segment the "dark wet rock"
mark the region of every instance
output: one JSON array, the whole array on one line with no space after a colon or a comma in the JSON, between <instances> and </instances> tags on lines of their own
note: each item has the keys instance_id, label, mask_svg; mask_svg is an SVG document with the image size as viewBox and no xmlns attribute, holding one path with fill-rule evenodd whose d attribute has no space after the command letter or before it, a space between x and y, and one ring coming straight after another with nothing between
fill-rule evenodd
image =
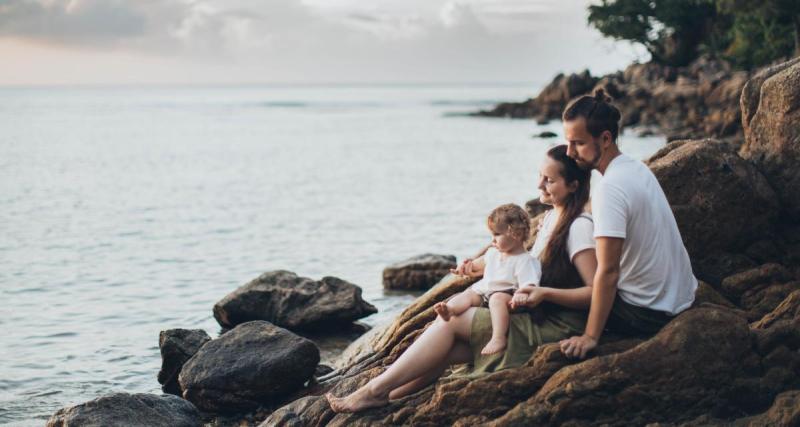
<instances>
[{"instance_id":1,"label":"dark wet rock","mask_svg":"<svg viewBox=\"0 0 800 427\"><path fill-rule=\"evenodd\" d=\"M210 412L237 412L250 410L286 397L299 389L312 377L319 362L319 351L314 343L293 333L264 321L253 321L239 325L224 335L207 343L184 365L179 378L184 397L202 410Z\"/></svg>"},{"instance_id":2,"label":"dark wet rock","mask_svg":"<svg viewBox=\"0 0 800 427\"><path fill-rule=\"evenodd\" d=\"M169 330L161 331L159 335L159 345L162 358L162 367L158 374L157 380L162 386L163 392L181 396L182 394L178 380L179 374L183 365L187 361L199 350L201 346L212 339L205 331L198 329L171 329Z\"/></svg>"},{"instance_id":3,"label":"dark wet rock","mask_svg":"<svg viewBox=\"0 0 800 427\"><path fill-rule=\"evenodd\" d=\"M427 290L438 282L457 266L456 257L451 255L424 254L390 265L383 270L383 285L385 289L406 290Z\"/></svg>"},{"instance_id":4,"label":"dark wet rock","mask_svg":"<svg viewBox=\"0 0 800 427\"><path fill-rule=\"evenodd\" d=\"M774 187L790 216L800 219L800 172L797 166L800 162L800 83L800 57L765 69L748 81L741 95L742 122L744 127L745 143L741 150L741 155L745 158L753 161Z\"/></svg>"},{"instance_id":5,"label":"dark wet rock","mask_svg":"<svg viewBox=\"0 0 800 427\"><path fill-rule=\"evenodd\" d=\"M215 319L224 327L229 327L253 320L264 320L279 326L294 330L311 330L335 328L377 312L375 307L363 300L361 287L334 277L325 277L318 281L298 276L293 272L279 270L265 273L231 293L215 304L213 310Z\"/></svg>"},{"instance_id":6,"label":"dark wet rock","mask_svg":"<svg viewBox=\"0 0 800 427\"><path fill-rule=\"evenodd\" d=\"M543 131L538 134L534 135L535 138L546 139L550 139L558 137L558 136L559 135L554 132L548 131Z\"/></svg>"},{"instance_id":7,"label":"dark wet rock","mask_svg":"<svg viewBox=\"0 0 800 427\"><path fill-rule=\"evenodd\" d=\"M780 304L784 301L787 296L796 290L800 290L800 282L792 280L792 275L787 269L780 265L771 263L733 275L723 280L722 285L722 290L733 299L743 309L747 311L747 318L751 321L758 320L775 309Z\"/></svg>"},{"instance_id":8,"label":"dark wet rock","mask_svg":"<svg viewBox=\"0 0 800 427\"><path fill-rule=\"evenodd\" d=\"M108 427L112 426L139 427L198 427L203 425L201 415L197 409L188 401L172 395L163 395L116 393L77 405L60 409L47 421L47 427Z\"/></svg>"},{"instance_id":9,"label":"dark wet rock","mask_svg":"<svg viewBox=\"0 0 800 427\"><path fill-rule=\"evenodd\" d=\"M314 373L314 377L321 377L326 375L334 371L334 369L328 365L320 364L315 369Z\"/></svg>"}]
</instances>

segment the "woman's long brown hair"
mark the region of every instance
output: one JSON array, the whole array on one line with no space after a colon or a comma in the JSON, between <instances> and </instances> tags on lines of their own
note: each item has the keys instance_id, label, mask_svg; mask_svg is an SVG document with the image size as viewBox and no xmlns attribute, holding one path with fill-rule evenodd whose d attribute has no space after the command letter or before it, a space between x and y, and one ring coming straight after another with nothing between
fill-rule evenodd
<instances>
[{"instance_id":1,"label":"woman's long brown hair","mask_svg":"<svg viewBox=\"0 0 800 427\"><path fill-rule=\"evenodd\" d=\"M546 155L560 164L560 172L567 185L577 182L577 189L566 197L562 213L559 218L547 244L540 257L542 264L546 265L558 259L559 255L567 252L567 243L570 227L574 220L583 213L589 198L589 185L591 172L581 169L574 160L567 155L567 145L559 145L549 149ZM569 259L568 253L565 258Z\"/></svg>"}]
</instances>

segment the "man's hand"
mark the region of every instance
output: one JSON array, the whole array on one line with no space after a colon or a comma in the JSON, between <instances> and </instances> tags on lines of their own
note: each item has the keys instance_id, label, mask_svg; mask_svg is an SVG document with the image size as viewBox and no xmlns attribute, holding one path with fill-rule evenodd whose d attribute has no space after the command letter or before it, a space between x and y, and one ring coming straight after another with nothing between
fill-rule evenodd
<instances>
[{"instance_id":1,"label":"man's hand","mask_svg":"<svg viewBox=\"0 0 800 427\"><path fill-rule=\"evenodd\" d=\"M560 348L562 352L566 357L583 359L589 351L597 347L598 341L590 336L585 334L581 336L575 336L565 340L560 341Z\"/></svg>"}]
</instances>

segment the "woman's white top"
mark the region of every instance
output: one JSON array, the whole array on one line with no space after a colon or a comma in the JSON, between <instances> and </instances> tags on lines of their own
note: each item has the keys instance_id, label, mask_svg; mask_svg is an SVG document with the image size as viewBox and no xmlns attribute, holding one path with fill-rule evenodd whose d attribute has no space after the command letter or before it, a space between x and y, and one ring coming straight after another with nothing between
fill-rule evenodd
<instances>
[{"instance_id":1,"label":"woman's white top","mask_svg":"<svg viewBox=\"0 0 800 427\"><path fill-rule=\"evenodd\" d=\"M567 249L569 254L570 260L573 260L575 255L587 249L594 249L596 245L594 237L594 225L590 214L584 213L573 221L570 227L567 242ZM540 225L540 228L530 254L538 259L547 245L557 223L558 217L552 208L545 215Z\"/></svg>"}]
</instances>

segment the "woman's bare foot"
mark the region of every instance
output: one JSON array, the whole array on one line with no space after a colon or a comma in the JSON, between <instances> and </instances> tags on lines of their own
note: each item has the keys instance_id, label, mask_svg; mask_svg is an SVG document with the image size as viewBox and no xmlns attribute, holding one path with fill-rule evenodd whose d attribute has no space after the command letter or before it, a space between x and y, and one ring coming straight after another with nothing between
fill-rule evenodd
<instances>
[{"instance_id":1,"label":"woman's bare foot","mask_svg":"<svg viewBox=\"0 0 800 427\"><path fill-rule=\"evenodd\" d=\"M506 348L507 342L507 338L503 337L495 338L493 337L484 347L481 351L481 355L488 355L498 353L502 351Z\"/></svg>"},{"instance_id":2,"label":"woman's bare foot","mask_svg":"<svg viewBox=\"0 0 800 427\"><path fill-rule=\"evenodd\" d=\"M380 396L374 396L370 391L367 384L349 395L339 398L335 397L330 393L324 394L332 410L337 413L352 413L375 407L383 406L388 403L388 395Z\"/></svg>"},{"instance_id":3,"label":"woman's bare foot","mask_svg":"<svg viewBox=\"0 0 800 427\"><path fill-rule=\"evenodd\" d=\"M445 302L439 302L435 304L433 308L436 313L445 321L449 321L449 320L451 316L449 308L446 304Z\"/></svg>"}]
</instances>

